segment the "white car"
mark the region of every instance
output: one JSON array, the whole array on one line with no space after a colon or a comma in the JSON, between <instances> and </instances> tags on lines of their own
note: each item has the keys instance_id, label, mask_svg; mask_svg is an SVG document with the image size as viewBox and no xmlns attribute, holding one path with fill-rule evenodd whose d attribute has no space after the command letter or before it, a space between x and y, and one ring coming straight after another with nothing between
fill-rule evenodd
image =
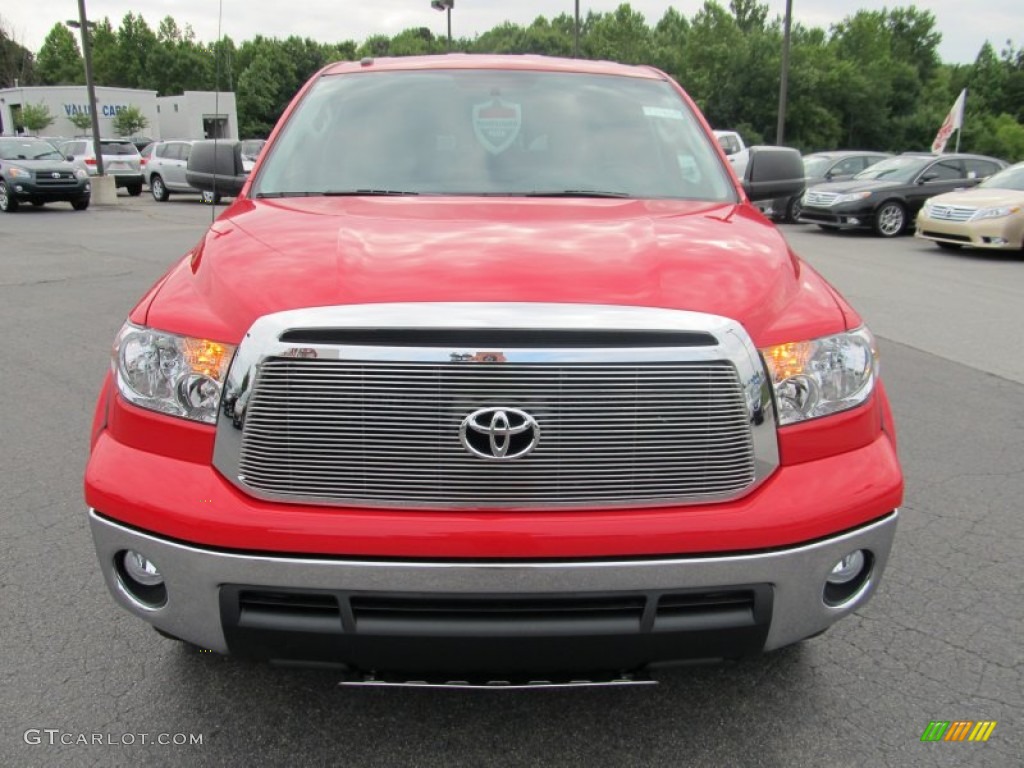
<instances>
[{"instance_id":1,"label":"white car","mask_svg":"<svg viewBox=\"0 0 1024 768\"><path fill-rule=\"evenodd\" d=\"M186 177L186 169L193 142L186 140L168 140L154 143L145 167L145 177L154 199L159 202L167 201L171 193L199 193L197 189L188 184Z\"/></svg>"},{"instance_id":2,"label":"white car","mask_svg":"<svg viewBox=\"0 0 1024 768\"><path fill-rule=\"evenodd\" d=\"M142 193L143 177L140 167L140 152L129 139L100 139L100 145L104 174L115 178L116 188L126 188L130 196L137 196ZM60 146L60 151L77 167L85 169L90 176L98 174L98 167L92 138L78 138L66 142Z\"/></svg>"},{"instance_id":3,"label":"white car","mask_svg":"<svg viewBox=\"0 0 1024 768\"><path fill-rule=\"evenodd\" d=\"M713 130L715 136L730 162L737 176L742 177L749 159L749 151L742 138L738 132L725 130Z\"/></svg>"}]
</instances>

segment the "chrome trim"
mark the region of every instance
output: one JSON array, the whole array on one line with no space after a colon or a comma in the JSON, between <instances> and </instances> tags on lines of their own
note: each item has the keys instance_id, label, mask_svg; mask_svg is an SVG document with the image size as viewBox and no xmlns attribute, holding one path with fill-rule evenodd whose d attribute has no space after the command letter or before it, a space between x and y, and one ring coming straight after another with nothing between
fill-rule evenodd
<instances>
[{"instance_id":1,"label":"chrome trim","mask_svg":"<svg viewBox=\"0 0 1024 768\"><path fill-rule=\"evenodd\" d=\"M810 190L805 193L803 201L804 206L814 206L827 207L831 206L840 195L840 193Z\"/></svg>"},{"instance_id":2,"label":"chrome trim","mask_svg":"<svg viewBox=\"0 0 1024 768\"><path fill-rule=\"evenodd\" d=\"M540 428L535 419L528 413L519 409L487 407L476 410L464 418L459 429L459 438L464 448L472 455L487 460L512 460L526 456L534 449L540 438ZM509 455L512 437L529 431L532 436L528 445ZM470 432L487 436L489 452L485 453L474 446L469 437ZM492 417L487 424L481 423L479 417L488 414ZM508 417L509 413L518 418L518 423L512 424Z\"/></svg>"},{"instance_id":3,"label":"chrome trim","mask_svg":"<svg viewBox=\"0 0 1024 768\"><path fill-rule=\"evenodd\" d=\"M550 680L531 680L520 683L510 680L492 680L481 683L474 683L467 680L449 680L442 682L434 682L427 680L388 680L375 677L364 677L353 679L343 679L337 684L342 687L414 688L461 690L526 690L560 688L594 688L650 686L659 684L657 680L645 677L629 676L604 680L575 679L562 682Z\"/></svg>"},{"instance_id":4,"label":"chrome trim","mask_svg":"<svg viewBox=\"0 0 1024 768\"><path fill-rule=\"evenodd\" d=\"M925 216L937 221L948 221L961 223L969 221L980 210L976 207L970 206L962 206L947 204L933 204L926 207Z\"/></svg>"},{"instance_id":5,"label":"chrome trim","mask_svg":"<svg viewBox=\"0 0 1024 768\"><path fill-rule=\"evenodd\" d=\"M779 461L773 391L758 351L742 326L734 320L716 315L678 310L606 305L522 303L406 303L334 306L285 311L258 318L238 346L226 378L217 422L213 466L247 495L269 501L333 506L436 509L441 508L467 508L486 509L530 506L548 508L624 508L706 503L731 500L749 494L777 469ZM245 484L241 464L244 426L260 366L271 357L397 364L436 364L461 365L458 361L474 351L437 347L409 347L304 343L300 345L279 341L284 332L295 329L319 330L336 329L464 329L700 331L711 335L719 341L715 346L671 347L556 348L502 348L502 370L521 364L562 364L585 365L729 362L735 367L741 390L745 393L753 460L753 480L742 488L680 500L678 496L577 501L546 499L530 502L491 503L474 498L451 498L444 501L349 499L326 499L321 496L272 493Z\"/></svg>"},{"instance_id":6,"label":"chrome trim","mask_svg":"<svg viewBox=\"0 0 1024 768\"><path fill-rule=\"evenodd\" d=\"M815 542L764 552L736 555L687 556L610 561L502 561L356 561L287 555L254 555L231 553L175 542L123 526L90 510L90 525L104 578L115 600L125 609L168 633L199 646L222 653L228 652L221 622L219 595L222 584L240 584L259 588L340 589L370 592L418 592L526 595L573 592L592 593L731 587L764 582L773 586L773 614L764 650L773 650L816 634L862 606L875 592L886 566L899 518L898 510L860 528ZM147 612L125 597L117 587L113 563L114 553L131 548L160 564L167 590L167 604ZM871 552L875 563L863 589L847 602L831 608L823 600L824 581L836 562L855 548Z\"/></svg>"}]
</instances>

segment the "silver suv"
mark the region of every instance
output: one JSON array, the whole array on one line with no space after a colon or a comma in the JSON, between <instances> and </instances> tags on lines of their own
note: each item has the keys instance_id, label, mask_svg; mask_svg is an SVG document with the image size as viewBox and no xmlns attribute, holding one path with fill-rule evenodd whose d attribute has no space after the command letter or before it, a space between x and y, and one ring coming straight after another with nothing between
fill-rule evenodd
<instances>
[{"instance_id":1,"label":"silver suv","mask_svg":"<svg viewBox=\"0 0 1024 768\"><path fill-rule=\"evenodd\" d=\"M140 167L140 153L129 139L101 139L100 144L105 175L115 177L116 188L126 188L130 196L139 196L142 190L143 176ZM78 167L83 168L91 175L96 175L98 171L92 138L79 138L62 143L59 150Z\"/></svg>"},{"instance_id":2,"label":"silver suv","mask_svg":"<svg viewBox=\"0 0 1024 768\"><path fill-rule=\"evenodd\" d=\"M199 193L199 191L187 183L185 173L193 142L184 139L154 142L146 167L144 175L154 199L160 202L168 200L171 192Z\"/></svg>"}]
</instances>

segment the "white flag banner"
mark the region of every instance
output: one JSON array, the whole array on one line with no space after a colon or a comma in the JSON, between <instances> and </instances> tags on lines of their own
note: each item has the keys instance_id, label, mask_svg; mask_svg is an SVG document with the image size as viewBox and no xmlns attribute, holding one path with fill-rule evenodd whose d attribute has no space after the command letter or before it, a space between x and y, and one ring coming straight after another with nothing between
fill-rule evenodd
<instances>
[{"instance_id":1,"label":"white flag banner","mask_svg":"<svg viewBox=\"0 0 1024 768\"><path fill-rule=\"evenodd\" d=\"M966 89L961 91L952 108L946 117L936 136L931 148L933 153L942 153L949 139L952 135L954 131L962 128L966 96Z\"/></svg>"}]
</instances>

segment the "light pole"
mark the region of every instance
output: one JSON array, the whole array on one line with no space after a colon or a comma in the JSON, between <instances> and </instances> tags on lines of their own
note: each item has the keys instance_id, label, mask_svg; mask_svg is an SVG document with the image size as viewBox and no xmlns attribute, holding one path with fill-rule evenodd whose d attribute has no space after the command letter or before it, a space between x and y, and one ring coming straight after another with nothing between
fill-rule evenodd
<instances>
[{"instance_id":1,"label":"light pole","mask_svg":"<svg viewBox=\"0 0 1024 768\"><path fill-rule=\"evenodd\" d=\"M452 37L451 24L451 12L454 5L454 0L431 0L431 6L434 10L447 12L447 30L448 50L451 50Z\"/></svg>"},{"instance_id":2,"label":"light pole","mask_svg":"<svg viewBox=\"0 0 1024 768\"><path fill-rule=\"evenodd\" d=\"M784 37L782 55L777 127L776 144L782 146L784 139L785 121L787 108L789 63L792 11L792 0L787 0L784 24Z\"/></svg>"},{"instance_id":3,"label":"light pole","mask_svg":"<svg viewBox=\"0 0 1024 768\"><path fill-rule=\"evenodd\" d=\"M91 43L89 31L91 23L87 19L85 5L85 0L78 0L79 21L70 20L66 22L68 26L81 29L82 44L88 99L92 125L94 150L97 166L97 176L103 177L104 173L97 107L91 60Z\"/></svg>"},{"instance_id":4,"label":"light pole","mask_svg":"<svg viewBox=\"0 0 1024 768\"><path fill-rule=\"evenodd\" d=\"M580 7L579 0L575 0L574 44L574 51L573 58L579 58L579 46L580 24Z\"/></svg>"}]
</instances>

